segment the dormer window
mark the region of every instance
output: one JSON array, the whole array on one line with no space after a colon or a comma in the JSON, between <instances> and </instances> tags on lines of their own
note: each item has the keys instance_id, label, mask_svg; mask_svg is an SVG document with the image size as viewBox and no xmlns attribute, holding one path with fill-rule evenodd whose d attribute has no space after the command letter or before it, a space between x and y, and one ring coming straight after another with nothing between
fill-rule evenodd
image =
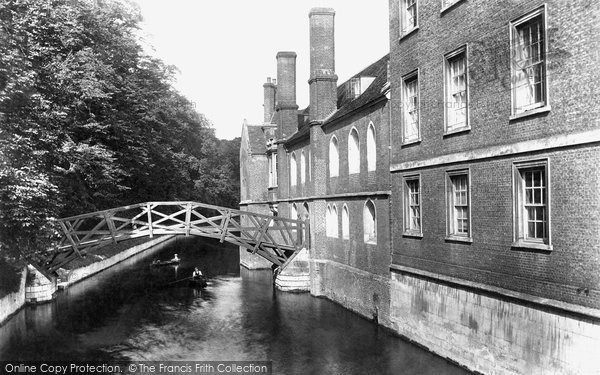
<instances>
[{"instance_id":1,"label":"dormer window","mask_svg":"<svg viewBox=\"0 0 600 375\"><path fill-rule=\"evenodd\" d=\"M347 94L350 99L358 98L361 94L365 92L370 85L375 79L375 77L353 77L348 81L347 86Z\"/></svg>"}]
</instances>

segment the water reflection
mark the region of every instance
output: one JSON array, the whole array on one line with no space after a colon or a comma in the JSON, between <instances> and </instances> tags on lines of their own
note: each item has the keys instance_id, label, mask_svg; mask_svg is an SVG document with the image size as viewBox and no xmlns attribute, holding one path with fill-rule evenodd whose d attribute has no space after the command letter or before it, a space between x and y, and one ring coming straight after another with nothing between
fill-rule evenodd
<instances>
[{"instance_id":1,"label":"water reflection","mask_svg":"<svg viewBox=\"0 0 600 375\"><path fill-rule=\"evenodd\" d=\"M378 328L370 322L328 301L312 297L308 294L292 294L273 291L271 271L240 271L237 248L194 239L184 239L168 247L143 254L120 264L99 275L72 286L51 303L24 309L0 329L0 360L50 359L153 360L272 360L274 373L283 374L381 374L464 373L460 369ZM191 275L195 265L211 277L206 289L191 288L184 282L173 282ZM152 258L171 259L176 252L182 260L178 267L151 268Z\"/></svg>"}]
</instances>

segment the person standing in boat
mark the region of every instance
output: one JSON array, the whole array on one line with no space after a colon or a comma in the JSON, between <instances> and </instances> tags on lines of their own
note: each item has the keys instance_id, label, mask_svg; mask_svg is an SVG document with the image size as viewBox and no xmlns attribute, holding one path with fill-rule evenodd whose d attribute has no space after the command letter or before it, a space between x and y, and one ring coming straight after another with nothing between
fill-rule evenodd
<instances>
[{"instance_id":1,"label":"person standing in boat","mask_svg":"<svg viewBox=\"0 0 600 375\"><path fill-rule=\"evenodd\" d=\"M195 267L194 271L193 272L193 276L191 277L196 278L202 277L202 272L197 268L199 267Z\"/></svg>"},{"instance_id":2,"label":"person standing in boat","mask_svg":"<svg viewBox=\"0 0 600 375\"><path fill-rule=\"evenodd\" d=\"M171 260L175 261L179 261L181 259L179 259L177 254L175 254L173 259Z\"/></svg>"}]
</instances>

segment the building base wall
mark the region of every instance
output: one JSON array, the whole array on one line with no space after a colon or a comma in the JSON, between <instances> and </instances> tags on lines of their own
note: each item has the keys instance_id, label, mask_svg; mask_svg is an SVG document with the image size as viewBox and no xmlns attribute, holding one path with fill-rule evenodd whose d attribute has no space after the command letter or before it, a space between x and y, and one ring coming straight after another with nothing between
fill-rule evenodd
<instances>
[{"instance_id":1,"label":"building base wall","mask_svg":"<svg viewBox=\"0 0 600 375\"><path fill-rule=\"evenodd\" d=\"M390 284L390 327L401 335L422 345L441 356L446 357L472 370L488 374L600 374L597 359L600 355L600 321L555 310L544 310L540 307L526 305L502 297L439 282L435 280L402 272L392 272Z\"/></svg>"},{"instance_id":2,"label":"building base wall","mask_svg":"<svg viewBox=\"0 0 600 375\"><path fill-rule=\"evenodd\" d=\"M329 299L358 314L384 325L389 325L389 278L362 270L335 261L314 259L310 261L311 275L310 291L312 295Z\"/></svg>"}]
</instances>

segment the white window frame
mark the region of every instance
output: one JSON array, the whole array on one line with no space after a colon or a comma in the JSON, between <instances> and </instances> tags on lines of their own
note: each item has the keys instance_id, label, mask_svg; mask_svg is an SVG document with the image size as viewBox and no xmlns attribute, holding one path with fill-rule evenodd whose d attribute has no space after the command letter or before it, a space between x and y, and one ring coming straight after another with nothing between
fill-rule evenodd
<instances>
[{"instance_id":1,"label":"white window frame","mask_svg":"<svg viewBox=\"0 0 600 375\"><path fill-rule=\"evenodd\" d=\"M339 166L340 162L339 157L339 143L336 136L334 135L330 138L328 154L329 158L329 177L339 177Z\"/></svg>"},{"instance_id":2,"label":"white window frame","mask_svg":"<svg viewBox=\"0 0 600 375\"><path fill-rule=\"evenodd\" d=\"M550 111L548 75L547 71L548 49L547 26L547 10L545 4L540 7L515 20L511 21L509 27L511 79L511 119L522 117L542 112ZM518 60L517 62L518 28L538 17L541 17L541 36L543 39L540 50L543 55L542 60L539 64L542 72L541 82L542 86L540 93L543 97L541 101L525 105L517 103L517 92L516 77Z\"/></svg>"},{"instance_id":3,"label":"white window frame","mask_svg":"<svg viewBox=\"0 0 600 375\"><path fill-rule=\"evenodd\" d=\"M375 244L377 243L377 220L376 207L374 203L370 198L365 203L363 207L363 221L364 243ZM371 206L373 210L372 216L368 207ZM372 226L372 231L369 233L368 229Z\"/></svg>"},{"instance_id":4,"label":"white window frame","mask_svg":"<svg viewBox=\"0 0 600 375\"><path fill-rule=\"evenodd\" d=\"M345 239L349 239L350 228L349 219L349 213L348 206L344 203L342 210L342 238Z\"/></svg>"},{"instance_id":5,"label":"white window frame","mask_svg":"<svg viewBox=\"0 0 600 375\"><path fill-rule=\"evenodd\" d=\"M471 205L471 182L469 169L446 171L446 220L447 234L446 239L451 240L467 242L472 242L472 228ZM466 199L467 233L460 233L457 228L456 205L456 188L454 180L459 177L464 177L466 180Z\"/></svg>"},{"instance_id":6,"label":"white window frame","mask_svg":"<svg viewBox=\"0 0 600 375\"><path fill-rule=\"evenodd\" d=\"M444 112L444 134L451 134L464 131L470 129L469 112L469 92L468 45L464 45L444 56L444 95L445 99ZM454 109L453 93L452 74L452 62L461 57L461 55L464 62L465 98L465 122L461 125L458 123L450 124L450 111Z\"/></svg>"},{"instance_id":7,"label":"white window frame","mask_svg":"<svg viewBox=\"0 0 600 375\"><path fill-rule=\"evenodd\" d=\"M376 169L377 153L377 149L376 134L374 125L372 121L370 121L368 126L367 133L367 140L366 144L367 152L366 151L367 157L367 167L368 171L375 171Z\"/></svg>"},{"instance_id":8,"label":"white window frame","mask_svg":"<svg viewBox=\"0 0 600 375\"><path fill-rule=\"evenodd\" d=\"M423 206L421 178L420 173L415 175L408 175L403 177L403 204L404 208L403 219L403 235L410 236L422 237L423 225ZM411 212L411 206L409 182L413 182L416 181L418 189L419 224L419 228L413 228L411 224L412 219Z\"/></svg>"},{"instance_id":9,"label":"white window frame","mask_svg":"<svg viewBox=\"0 0 600 375\"><path fill-rule=\"evenodd\" d=\"M551 235L551 188L550 164L548 159L519 162L513 163L513 247L534 249L541 250L552 250ZM528 216L526 212L526 182L524 178L524 174L533 170L540 170L544 171L543 186L544 195L542 199L543 206L538 205L536 206L545 208L545 237L539 238L528 237Z\"/></svg>"},{"instance_id":10,"label":"white window frame","mask_svg":"<svg viewBox=\"0 0 600 375\"><path fill-rule=\"evenodd\" d=\"M420 96L419 73L419 68L407 74L402 77L402 125L402 144L404 145L419 142L421 141L420 120ZM409 137L407 136L408 122L408 113L410 109L414 110L412 101L409 106L408 85L414 81L416 81L416 95L411 97L416 97L416 110L417 114L416 125L416 136Z\"/></svg>"},{"instance_id":11,"label":"white window frame","mask_svg":"<svg viewBox=\"0 0 600 375\"><path fill-rule=\"evenodd\" d=\"M358 131L354 126L349 132L348 139L348 174L356 174L360 173L360 139Z\"/></svg>"},{"instance_id":12,"label":"white window frame","mask_svg":"<svg viewBox=\"0 0 600 375\"><path fill-rule=\"evenodd\" d=\"M293 151L290 157L290 186L292 186L292 187L297 185L297 160L294 152Z\"/></svg>"},{"instance_id":13,"label":"white window frame","mask_svg":"<svg viewBox=\"0 0 600 375\"><path fill-rule=\"evenodd\" d=\"M419 7L418 0L399 0L399 16L400 36L403 37L411 33L419 28ZM409 7L414 7L414 15L412 24L411 25L408 18L409 14Z\"/></svg>"}]
</instances>

